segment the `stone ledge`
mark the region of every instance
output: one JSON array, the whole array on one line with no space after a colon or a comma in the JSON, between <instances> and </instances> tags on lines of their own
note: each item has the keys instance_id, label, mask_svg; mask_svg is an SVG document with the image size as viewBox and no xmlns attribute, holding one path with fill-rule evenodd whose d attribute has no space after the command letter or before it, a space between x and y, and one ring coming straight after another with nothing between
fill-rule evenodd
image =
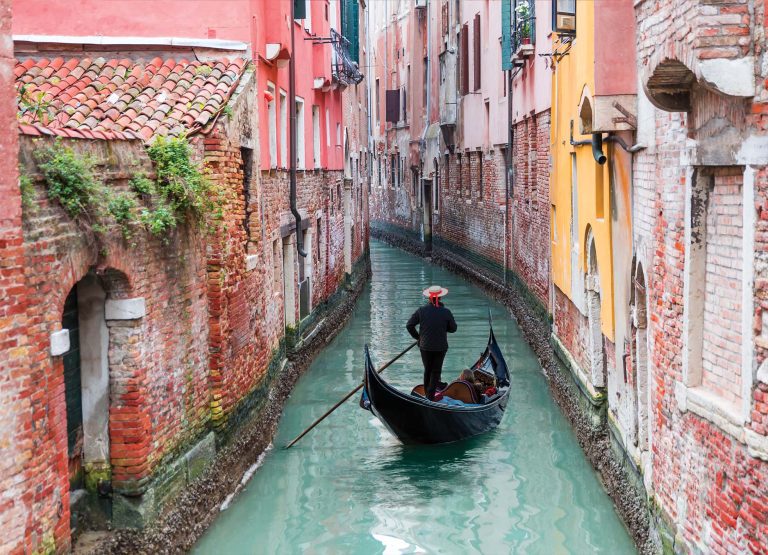
<instances>
[{"instance_id":1,"label":"stone ledge","mask_svg":"<svg viewBox=\"0 0 768 555\"><path fill-rule=\"evenodd\" d=\"M701 387L685 387L685 405L689 411L699 416L708 420L727 433L733 436L743 443L743 431L744 419L729 406L712 393Z\"/></svg>"},{"instance_id":2,"label":"stone ledge","mask_svg":"<svg viewBox=\"0 0 768 555\"><path fill-rule=\"evenodd\" d=\"M50 352L51 356L60 356L69 351L70 347L69 329L63 329L55 332L50 335Z\"/></svg>"},{"instance_id":3,"label":"stone ledge","mask_svg":"<svg viewBox=\"0 0 768 555\"><path fill-rule=\"evenodd\" d=\"M108 299L105 304L105 320L130 320L143 318L146 314L146 304L143 296L129 299Z\"/></svg>"},{"instance_id":4,"label":"stone ledge","mask_svg":"<svg viewBox=\"0 0 768 555\"><path fill-rule=\"evenodd\" d=\"M750 429L744 429L744 438L747 446L747 450L750 455L756 458L758 458L764 461L768 461L768 437L761 435Z\"/></svg>"},{"instance_id":5,"label":"stone ledge","mask_svg":"<svg viewBox=\"0 0 768 555\"><path fill-rule=\"evenodd\" d=\"M731 436L738 442L746 446L750 456L768 461L768 436L761 435L748 427L745 418L734 412L731 407L724 403L712 393L701 387L687 387L678 382L675 387L675 393L678 403L678 407L681 412L688 411L710 422L724 432Z\"/></svg>"},{"instance_id":6,"label":"stone ledge","mask_svg":"<svg viewBox=\"0 0 768 555\"><path fill-rule=\"evenodd\" d=\"M246 255L245 264L245 268L247 272L253 271L258 265L259 256L257 255L250 254L252 255Z\"/></svg>"}]
</instances>

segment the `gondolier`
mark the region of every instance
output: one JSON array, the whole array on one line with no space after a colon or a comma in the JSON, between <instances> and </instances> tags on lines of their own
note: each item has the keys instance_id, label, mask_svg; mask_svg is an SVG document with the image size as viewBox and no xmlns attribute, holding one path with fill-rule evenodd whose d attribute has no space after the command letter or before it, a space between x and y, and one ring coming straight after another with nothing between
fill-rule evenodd
<instances>
[{"instance_id":1,"label":"gondolier","mask_svg":"<svg viewBox=\"0 0 768 555\"><path fill-rule=\"evenodd\" d=\"M447 289L436 285L428 288L423 291L424 296L428 298L428 303L418 308L408 320L406 327L411 336L418 341L424 368L424 385L426 396L429 400L433 400L438 385L440 381L443 362L448 348L447 333L454 333L457 329L457 325L451 311L439 300L448 293Z\"/></svg>"}]
</instances>

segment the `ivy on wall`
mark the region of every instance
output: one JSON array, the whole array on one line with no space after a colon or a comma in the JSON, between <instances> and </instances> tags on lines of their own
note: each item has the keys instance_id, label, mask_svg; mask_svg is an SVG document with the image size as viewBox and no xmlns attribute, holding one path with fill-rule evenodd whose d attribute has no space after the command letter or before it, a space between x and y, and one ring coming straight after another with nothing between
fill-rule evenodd
<instances>
[{"instance_id":1,"label":"ivy on wall","mask_svg":"<svg viewBox=\"0 0 768 555\"><path fill-rule=\"evenodd\" d=\"M146 150L155 167L156 179L151 179L140 172L130 179L130 191L116 192L101 182L94 171L96 161L90 156L77 153L59 139L48 145L35 150L33 155L44 182L47 196L59 203L71 219L93 231L98 240L102 240L113 230L118 229L126 240L131 241L137 233L144 231L167 242L169 232L181 224L190 221L209 229L221 219L220 190L207 177L192 157L192 150L186 137L167 138L159 136ZM22 204L26 213L34 210L34 187L30 178L22 174L20 180Z\"/></svg>"}]
</instances>

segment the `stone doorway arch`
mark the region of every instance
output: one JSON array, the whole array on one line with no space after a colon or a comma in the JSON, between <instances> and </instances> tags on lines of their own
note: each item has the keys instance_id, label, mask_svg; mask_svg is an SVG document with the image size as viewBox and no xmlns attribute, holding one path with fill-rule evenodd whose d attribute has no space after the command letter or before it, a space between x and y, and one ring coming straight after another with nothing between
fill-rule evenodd
<instances>
[{"instance_id":1,"label":"stone doorway arch","mask_svg":"<svg viewBox=\"0 0 768 555\"><path fill-rule=\"evenodd\" d=\"M143 298L130 298L130 285L126 275L116 269L96 270L91 269L69 289L62 307L62 330L51 335L51 353L53 357L62 356L64 379L64 393L66 419L56 433L66 434L70 504L73 523L85 518L91 527L104 527L112 516L113 463L112 426L110 413L114 403L114 387L122 383L121 377L125 371L120 360L110 360L110 356L120 358L121 349L130 347L125 329L120 321L139 320L144 317L146 310Z\"/></svg>"},{"instance_id":2,"label":"stone doorway arch","mask_svg":"<svg viewBox=\"0 0 768 555\"><path fill-rule=\"evenodd\" d=\"M649 365L648 330L648 305L645 276L642 265L638 264L633 283L633 299L631 328L632 340L632 357L636 382L636 434L638 447L642 451L647 451L649 447L650 378Z\"/></svg>"},{"instance_id":3,"label":"stone doorway arch","mask_svg":"<svg viewBox=\"0 0 768 555\"><path fill-rule=\"evenodd\" d=\"M586 242L587 248L587 272L585 280L585 287L588 331L587 351L589 364L589 369L593 386L597 388L606 388L607 380L606 359L601 326L601 304L600 281L595 242L591 229L588 229Z\"/></svg>"}]
</instances>

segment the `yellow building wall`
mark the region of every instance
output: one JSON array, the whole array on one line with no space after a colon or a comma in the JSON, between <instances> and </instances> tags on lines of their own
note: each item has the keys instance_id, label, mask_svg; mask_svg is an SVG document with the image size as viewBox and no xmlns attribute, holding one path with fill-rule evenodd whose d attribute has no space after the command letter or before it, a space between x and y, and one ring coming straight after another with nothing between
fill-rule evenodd
<instances>
[{"instance_id":1,"label":"yellow building wall","mask_svg":"<svg viewBox=\"0 0 768 555\"><path fill-rule=\"evenodd\" d=\"M592 136L580 134L579 108L583 93L591 99L594 88L594 1L577 1L577 31L570 47L559 40L554 40L553 51L569 53L553 62L551 148L553 166L550 179L552 210L552 282L573 301L575 292L572 277L571 251L575 242L578 249L578 265L583 275L587 270L587 235L590 227L594 236L600 280L601 320L602 333L610 340L614 342L613 275L611 250L610 187L608 164L600 166L595 162L590 145L574 147L570 143L570 123L573 119L574 141L589 140ZM575 155L577 190L577 221L572 238L572 198L573 166L572 155ZM603 153L608 150L604 144Z\"/></svg>"}]
</instances>

